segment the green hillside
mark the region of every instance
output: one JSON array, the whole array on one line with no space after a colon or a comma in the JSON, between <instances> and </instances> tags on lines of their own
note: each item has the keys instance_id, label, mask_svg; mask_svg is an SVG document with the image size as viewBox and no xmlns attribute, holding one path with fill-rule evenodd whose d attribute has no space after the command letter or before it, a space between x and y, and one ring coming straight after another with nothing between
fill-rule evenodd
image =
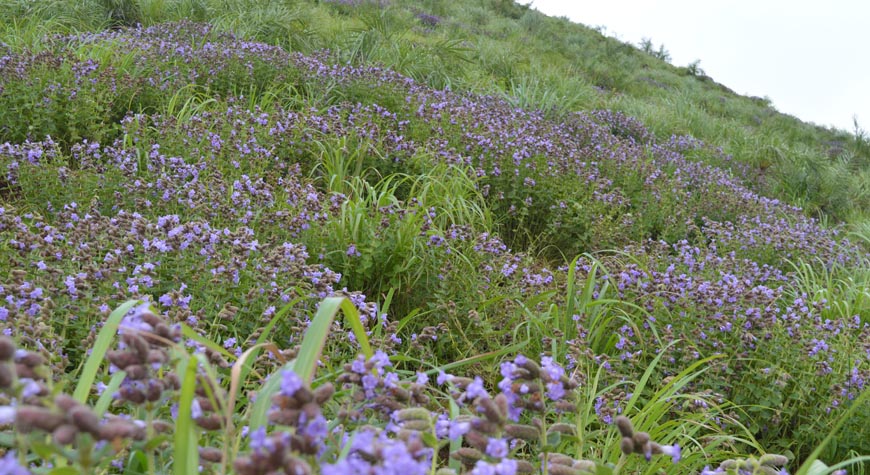
<instances>
[{"instance_id":1,"label":"green hillside","mask_svg":"<svg viewBox=\"0 0 870 475\"><path fill-rule=\"evenodd\" d=\"M634 46L510 1L358 0L116 0L56 1L0 0L0 328L0 473L475 474L626 474L861 473L870 453L870 194L870 140L857 124L854 133L822 128L777 112L767 100L736 95L695 66L675 67L649 44Z\"/></svg>"}]
</instances>

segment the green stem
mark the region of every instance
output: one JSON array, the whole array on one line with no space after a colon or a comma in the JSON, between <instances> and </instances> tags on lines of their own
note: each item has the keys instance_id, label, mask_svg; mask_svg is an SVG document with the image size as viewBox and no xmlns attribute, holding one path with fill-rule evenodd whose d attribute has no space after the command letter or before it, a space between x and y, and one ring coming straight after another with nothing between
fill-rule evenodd
<instances>
[{"instance_id":1,"label":"green stem","mask_svg":"<svg viewBox=\"0 0 870 475\"><path fill-rule=\"evenodd\" d=\"M627 461L627 456L623 453L622 453L613 472L613 475L619 475L620 472L622 468Z\"/></svg>"}]
</instances>

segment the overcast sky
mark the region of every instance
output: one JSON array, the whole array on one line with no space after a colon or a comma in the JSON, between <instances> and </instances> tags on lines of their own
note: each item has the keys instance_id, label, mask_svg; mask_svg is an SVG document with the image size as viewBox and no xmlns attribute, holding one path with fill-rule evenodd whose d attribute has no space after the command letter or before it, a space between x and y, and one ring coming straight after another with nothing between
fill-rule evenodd
<instances>
[{"instance_id":1,"label":"overcast sky","mask_svg":"<svg viewBox=\"0 0 870 475\"><path fill-rule=\"evenodd\" d=\"M862 129L870 130L870 0L733 0L727 1L673 0L534 0L531 6L550 16L562 16L591 27L603 26L605 34L636 45L644 38L650 38L657 48L662 43L671 56L671 63L681 67L699 59L701 69L716 81L741 94L770 98L777 110L817 124L853 131L852 117L857 116Z\"/></svg>"}]
</instances>

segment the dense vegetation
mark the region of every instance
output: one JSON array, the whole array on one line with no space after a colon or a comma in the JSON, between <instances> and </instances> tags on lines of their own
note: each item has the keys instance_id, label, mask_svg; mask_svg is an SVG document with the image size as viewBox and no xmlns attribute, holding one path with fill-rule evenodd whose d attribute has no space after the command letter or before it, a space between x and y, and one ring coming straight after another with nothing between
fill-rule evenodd
<instances>
[{"instance_id":1,"label":"dense vegetation","mask_svg":"<svg viewBox=\"0 0 870 475\"><path fill-rule=\"evenodd\" d=\"M0 462L0 473L296 473L781 473L861 472L870 451L870 390L870 145L865 134L824 129L775 112L768 101L738 96L702 74L696 64L682 69L662 61L663 51L623 44L590 29L504 0L435 1L93 0L83 2L0 0L0 323L0 446L10 450Z\"/></svg>"}]
</instances>

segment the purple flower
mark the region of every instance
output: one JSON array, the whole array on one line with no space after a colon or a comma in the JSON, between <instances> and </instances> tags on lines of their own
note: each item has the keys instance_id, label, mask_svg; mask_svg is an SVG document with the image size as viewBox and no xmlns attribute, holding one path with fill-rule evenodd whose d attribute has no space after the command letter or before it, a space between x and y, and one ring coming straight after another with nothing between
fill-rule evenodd
<instances>
[{"instance_id":1,"label":"purple flower","mask_svg":"<svg viewBox=\"0 0 870 475\"><path fill-rule=\"evenodd\" d=\"M547 383L547 396L551 399L555 401L559 400L564 397L566 393L564 388L561 382Z\"/></svg>"},{"instance_id":2,"label":"purple flower","mask_svg":"<svg viewBox=\"0 0 870 475\"><path fill-rule=\"evenodd\" d=\"M486 454L491 457L496 458L503 458L507 456L509 451L507 441L503 439L499 438L489 438L486 449Z\"/></svg>"},{"instance_id":3,"label":"purple flower","mask_svg":"<svg viewBox=\"0 0 870 475\"><path fill-rule=\"evenodd\" d=\"M0 475L30 475L31 472L19 464L16 458L15 451L10 450L6 454L0 461Z\"/></svg>"},{"instance_id":4,"label":"purple flower","mask_svg":"<svg viewBox=\"0 0 870 475\"><path fill-rule=\"evenodd\" d=\"M469 432L471 427L470 422L465 421L465 422L450 421L450 424L448 434L448 438L451 440L455 440Z\"/></svg>"},{"instance_id":5,"label":"purple flower","mask_svg":"<svg viewBox=\"0 0 870 475\"><path fill-rule=\"evenodd\" d=\"M471 400L475 399L479 397L490 397L483 385L483 381L480 376L476 376L472 382L467 386L466 393L467 397Z\"/></svg>"},{"instance_id":6,"label":"purple flower","mask_svg":"<svg viewBox=\"0 0 870 475\"><path fill-rule=\"evenodd\" d=\"M674 464L678 463L681 458L681 447L677 444L671 445L667 445L661 446L663 454L671 456Z\"/></svg>"},{"instance_id":7,"label":"purple flower","mask_svg":"<svg viewBox=\"0 0 870 475\"><path fill-rule=\"evenodd\" d=\"M289 369L282 371L282 378L280 388L280 393L291 398L300 389L303 387L303 383L301 379L293 370Z\"/></svg>"}]
</instances>

